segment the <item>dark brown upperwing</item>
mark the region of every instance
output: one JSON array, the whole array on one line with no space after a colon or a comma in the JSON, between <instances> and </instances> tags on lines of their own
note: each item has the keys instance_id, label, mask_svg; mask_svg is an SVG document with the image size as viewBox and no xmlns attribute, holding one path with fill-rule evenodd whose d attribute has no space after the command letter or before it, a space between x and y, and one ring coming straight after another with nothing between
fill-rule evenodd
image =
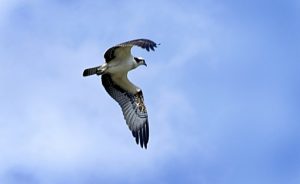
<instances>
[{"instance_id":1,"label":"dark brown upperwing","mask_svg":"<svg viewBox=\"0 0 300 184\"><path fill-rule=\"evenodd\" d=\"M112 60L116 57L118 57L115 54L115 50L120 48L123 47L128 47L137 46L147 50L148 51L150 51L150 48L153 52L154 51L158 44L157 45L154 41L147 39L136 39L134 40L128 41L117 45L110 48L105 52L104 56L105 60L107 63Z\"/></svg>"}]
</instances>

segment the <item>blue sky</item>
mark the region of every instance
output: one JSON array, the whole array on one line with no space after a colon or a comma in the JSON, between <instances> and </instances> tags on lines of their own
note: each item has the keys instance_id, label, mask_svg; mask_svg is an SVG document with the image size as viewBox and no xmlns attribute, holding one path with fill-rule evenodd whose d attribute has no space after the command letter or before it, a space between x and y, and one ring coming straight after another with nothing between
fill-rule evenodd
<instances>
[{"instance_id":1,"label":"blue sky","mask_svg":"<svg viewBox=\"0 0 300 184\"><path fill-rule=\"evenodd\" d=\"M0 184L37 184L130 183L156 183L249 184L284 183L295 184L300 182L300 123L299 109L300 79L299 75L300 61L300 2L296 0L280 1L234 1L230 0L170 1L134 1L28 0L0 0L0 101ZM104 51L112 45L135 38L149 38L161 44L156 51L150 53L135 47L134 54L144 57L148 65L131 72L129 76L132 81L143 89L150 120L150 141L148 150L141 150L135 143L124 121L119 107L105 92L98 77L82 78L83 68L102 64Z\"/></svg>"}]
</instances>

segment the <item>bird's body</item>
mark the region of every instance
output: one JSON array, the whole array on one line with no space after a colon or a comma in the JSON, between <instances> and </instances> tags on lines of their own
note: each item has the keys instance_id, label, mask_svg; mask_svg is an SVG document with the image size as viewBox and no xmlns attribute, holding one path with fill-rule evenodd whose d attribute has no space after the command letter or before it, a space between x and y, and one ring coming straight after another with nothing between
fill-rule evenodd
<instances>
[{"instance_id":1,"label":"bird's body","mask_svg":"<svg viewBox=\"0 0 300 184\"><path fill-rule=\"evenodd\" d=\"M107 73L113 74L124 73L125 73L135 68L136 66L134 61L134 57L132 56L128 57L120 58L117 58L107 63L104 64L108 66Z\"/></svg>"},{"instance_id":2,"label":"bird's body","mask_svg":"<svg viewBox=\"0 0 300 184\"><path fill-rule=\"evenodd\" d=\"M102 73L110 74L111 77L113 82L114 82L122 88L131 93L134 94L138 92L138 87L137 87L132 83L128 80L127 75L129 71L137 67L136 66L136 65L133 60L134 60L134 57L131 57L133 56L122 59L117 59L113 60L108 63L105 63L99 67L99 70L104 69L104 72Z\"/></svg>"},{"instance_id":3,"label":"bird's body","mask_svg":"<svg viewBox=\"0 0 300 184\"><path fill-rule=\"evenodd\" d=\"M144 102L143 94L141 89L128 80L127 75L129 71L134 69L142 65L146 65L144 58L136 57L132 56L131 51L132 46L138 46L145 49L149 51L150 49L154 51L154 49L157 45L156 43L150 40L144 39L138 39L122 43L110 48L104 53L105 63L100 66L95 67L84 70L83 76L87 76L95 74L102 75L102 83L104 87L109 94L113 98L118 102L122 109L124 117L128 126L136 140L141 146L147 148L147 144L149 139L149 132L148 117L146 108Z\"/></svg>"}]
</instances>

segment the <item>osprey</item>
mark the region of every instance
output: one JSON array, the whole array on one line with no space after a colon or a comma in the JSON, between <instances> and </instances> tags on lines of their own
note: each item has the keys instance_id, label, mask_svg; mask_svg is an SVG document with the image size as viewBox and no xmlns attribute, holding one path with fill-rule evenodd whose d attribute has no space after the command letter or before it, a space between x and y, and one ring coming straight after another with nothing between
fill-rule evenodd
<instances>
[{"instance_id":1,"label":"osprey","mask_svg":"<svg viewBox=\"0 0 300 184\"><path fill-rule=\"evenodd\" d=\"M157 45L156 43L150 40L146 39L136 39L119 44L110 48L104 53L105 63L99 66L91 68L85 69L83 73L84 77L96 74L97 75L101 75L102 84L109 95L121 106L124 117L128 126L131 131L133 136L135 137L136 143L143 147L147 148L147 144L149 139L149 127L147 111L144 102L143 94L141 89L128 80L127 75L128 72L142 65L147 66L145 60L140 57L134 57L131 53L131 49L133 46L137 46L147 50L147 51L154 50Z\"/></svg>"}]
</instances>

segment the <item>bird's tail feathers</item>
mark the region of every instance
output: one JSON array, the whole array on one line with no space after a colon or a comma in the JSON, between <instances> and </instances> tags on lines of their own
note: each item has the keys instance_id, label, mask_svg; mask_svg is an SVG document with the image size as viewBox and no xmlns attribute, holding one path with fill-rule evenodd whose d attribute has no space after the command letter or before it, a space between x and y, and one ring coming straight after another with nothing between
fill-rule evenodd
<instances>
[{"instance_id":1,"label":"bird's tail feathers","mask_svg":"<svg viewBox=\"0 0 300 184\"><path fill-rule=\"evenodd\" d=\"M95 67L92 68L89 68L84 70L83 75L84 77L96 74L98 75L102 75L106 69L107 67L103 65Z\"/></svg>"},{"instance_id":2,"label":"bird's tail feathers","mask_svg":"<svg viewBox=\"0 0 300 184\"><path fill-rule=\"evenodd\" d=\"M97 67L89 68L84 70L83 75L84 77L87 76L93 75L97 73L97 68L98 70L99 66Z\"/></svg>"}]
</instances>

